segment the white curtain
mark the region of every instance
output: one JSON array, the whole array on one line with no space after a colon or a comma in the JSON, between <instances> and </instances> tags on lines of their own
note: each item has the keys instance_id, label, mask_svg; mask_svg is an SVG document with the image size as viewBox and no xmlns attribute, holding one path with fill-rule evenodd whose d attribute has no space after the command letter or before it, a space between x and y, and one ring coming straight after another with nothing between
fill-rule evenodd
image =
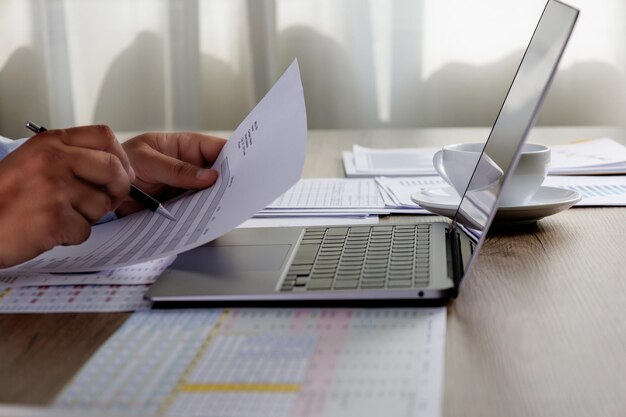
<instances>
[{"instance_id":1,"label":"white curtain","mask_svg":"<svg viewBox=\"0 0 626 417\"><path fill-rule=\"evenodd\" d=\"M482 126L491 125L544 5L545 0L66 0L0 0L0 135L24 137L23 122L28 119L53 127L106 122L116 130L233 129L295 57L300 61L310 128L348 128L450 126ZM581 11L580 19L538 123L550 125L626 124L626 53L624 49L626 7L623 0L571 0Z\"/></svg>"}]
</instances>

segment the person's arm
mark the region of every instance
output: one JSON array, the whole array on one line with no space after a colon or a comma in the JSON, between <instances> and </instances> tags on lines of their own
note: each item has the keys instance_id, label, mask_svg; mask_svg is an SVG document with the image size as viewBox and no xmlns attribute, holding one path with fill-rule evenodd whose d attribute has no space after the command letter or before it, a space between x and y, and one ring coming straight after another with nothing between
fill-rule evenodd
<instances>
[{"instance_id":1,"label":"person's arm","mask_svg":"<svg viewBox=\"0 0 626 417\"><path fill-rule=\"evenodd\" d=\"M186 190L194 190L206 188L214 184L217 179L218 173L211 167L225 143L226 139L189 132L181 133L144 133L122 144L126 152L136 174L133 184L162 202ZM139 204L128 199L115 211L119 216L127 215L143 208Z\"/></svg>"},{"instance_id":2,"label":"person's arm","mask_svg":"<svg viewBox=\"0 0 626 417\"><path fill-rule=\"evenodd\" d=\"M34 136L0 162L0 230L4 231L0 244L0 268L11 266L32 258L57 245L69 245L81 243L89 236L92 225L104 215L118 208L117 214L125 215L144 208L129 198L130 181L153 196L162 200L188 189L201 189L214 185L218 174L211 167L225 143L224 139L193 133L147 133L130 140L121 147L108 127L93 126L61 130L53 130Z\"/></svg>"},{"instance_id":3,"label":"person's arm","mask_svg":"<svg viewBox=\"0 0 626 417\"><path fill-rule=\"evenodd\" d=\"M117 208L127 197L134 174L126 154L110 129L105 126L92 126L60 130L52 130L36 135L0 160L0 228L2 235L0 242L0 269L28 260L58 245L69 245L81 243L89 236L92 225L106 213Z\"/></svg>"}]
</instances>

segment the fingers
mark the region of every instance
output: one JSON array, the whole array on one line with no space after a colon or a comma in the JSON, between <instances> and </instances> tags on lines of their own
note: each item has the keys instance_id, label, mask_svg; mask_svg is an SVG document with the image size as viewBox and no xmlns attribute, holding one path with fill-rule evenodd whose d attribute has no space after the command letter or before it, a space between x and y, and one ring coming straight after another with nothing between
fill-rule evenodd
<instances>
[{"instance_id":1,"label":"fingers","mask_svg":"<svg viewBox=\"0 0 626 417\"><path fill-rule=\"evenodd\" d=\"M45 137L56 137L64 144L73 147L85 148L107 152L116 156L120 161L125 171L129 176L131 181L134 180L134 173L129 160L123 148L117 140L113 132L108 126L102 125L88 126L77 127L59 130L51 130L43 133L37 136L42 136L42 140L50 140Z\"/></svg>"},{"instance_id":2,"label":"fingers","mask_svg":"<svg viewBox=\"0 0 626 417\"><path fill-rule=\"evenodd\" d=\"M58 243L65 246L70 245L76 245L82 243L87 240L91 233L91 222L87 221L82 214L77 211L72 210L68 210L64 212L62 223L66 225L57 235Z\"/></svg>"},{"instance_id":3,"label":"fingers","mask_svg":"<svg viewBox=\"0 0 626 417\"><path fill-rule=\"evenodd\" d=\"M38 149L31 152L30 160L36 165L33 170L41 174L47 170L52 177L63 178L73 205L92 223L96 221L108 210L114 209L126 199L130 188L130 182L134 177L134 172L131 167L126 153L116 139L110 128L103 126L86 126L61 130L51 130L38 135L33 145ZM80 204L74 195L81 195L85 202ZM106 210L97 210L98 203L103 204ZM33 161L33 154L40 159L39 163ZM90 197L87 188L92 193Z\"/></svg>"},{"instance_id":4,"label":"fingers","mask_svg":"<svg viewBox=\"0 0 626 417\"><path fill-rule=\"evenodd\" d=\"M204 167L212 165L226 142L226 140L218 137L205 135L194 132L179 132L177 133L150 133L142 135L124 144L125 147L137 142L146 144L160 153L191 163L197 166Z\"/></svg>"},{"instance_id":5,"label":"fingers","mask_svg":"<svg viewBox=\"0 0 626 417\"><path fill-rule=\"evenodd\" d=\"M208 169L216 160L226 141L225 139L192 132L184 132L182 133L147 133L136 137L124 143L124 147L127 152L137 174L137 183L151 191L156 195L166 193L169 187L188 189L200 189L208 187L215 183L218 175L216 171Z\"/></svg>"},{"instance_id":6,"label":"fingers","mask_svg":"<svg viewBox=\"0 0 626 417\"><path fill-rule=\"evenodd\" d=\"M82 148L69 148L68 153L71 170L76 177L91 184L91 185L77 183L71 187L77 187L78 191L84 194L85 187L95 191L101 191L101 188L105 188L109 202L107 206L107 211L116 208L128 195L130 188L130 182L120 160L114 155L107 152ZM99 187L93 187L95 185Z\"/></svg>"},{"instance_id":7,"label":"fingers","mask_svg":"<svg viewBox=\"0 0 626 417\"><path fill-rule=\"evenodd\" d=\"M59 189L57 180L47 181L43 179L38 179L29 183L7 188L0 185L0 230L2 230L2 239L0 239L0 268L12 266L28 260L58 245L71 245L81 243L89 237L92 222L88 221L83 214L73 208L65 188ZM91 197L82 201L92 201ZM90 217L96 217L95 213Z\"/></svg>"},{"instance_id":8,"label":"fingers","mask_svg":"<svg viewBox=\"0 0 626 417\"><path fill-rule=\"evenodd\" d=\"M76 194L89 201L85 204L106 203L105 208L101 214L118 206L127 198L130 187L130 179L119 158L112 153L83 147L49 144L49 140L24 149L29 151L27 156L23 162L18 165L23 172L25 178L32 179L39 178L43 181L51 182L56 189L56 193L64 193L75 206L77 202ZM85 214L92 223L101 217L94 217L94 210L87 210ZM89 196L87 190L96 195L104 193L105 195L97 197Z\"/></svg>"},{"instance_id":9,"label":"fingers","mask_svg":"<svg viewBox=\"0 0 626 417\"><path fill-rule=\"evenodd\" d=\"M181 160L191 161L193 157L202 159L196 163L196 165L207 166L207 164L213 164L227 140L220 138L192 132L178 134L177 140Z\"/></svg>"},{"instance_id":10,"label":"fingers","mask_svg":"<svg viewBox=\"0 0 626 417\"><path fill-rule=\"evenodd\" d=\"M81 184L78 179L69 187L59 188L58 184L49 183L42 185L43 194L38 202L36 210L28 208L24 210L31 210L31 216L34 228L41 237L41 242L46 245L46 250L58 245L72 245L81 243L89 237L91 229L91 225L104 215L110 206L107 195L86 184Z\"/></svg>"},{"instance_id":11,"label":"fingers","mask_svg":"<svg viewBox=\"0 0 626 417\"><path fill-rule=\"evenodd\" d=\"M149 165L151 172L149 181L177 188L192 189L202 189L213 185L217 179L218 173L212 169L202 168L195 165L160 153L153 149L146 157L136 162L138 172L145 169L139 166L144 164Z\"/></svg>"},{"instance_id":12,"label":"fingers","mask_svg":"<svg viewBox=\"0 0 626 417\"><path fill-rule=\"evenodd\" d=\"M90 224L94 224L99 220L107 213L112 211L122 203L127 196L127 193L122 194L116 201L110 195L102 189L93 188L93 185L85 183L77 178L71 186L72 192L68 199L72 209L78 213Z\"/></svg>"}]
</instances>

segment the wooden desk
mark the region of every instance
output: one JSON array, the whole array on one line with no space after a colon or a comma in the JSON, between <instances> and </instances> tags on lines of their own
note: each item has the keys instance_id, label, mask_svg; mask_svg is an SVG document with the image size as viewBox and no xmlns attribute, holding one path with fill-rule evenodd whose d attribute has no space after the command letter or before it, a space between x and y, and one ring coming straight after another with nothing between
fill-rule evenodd
<instances>
[{"instance_id":1,"label":"wooden desk","mask_svg":"<svg viewBox=\"0 0 626 417\"><path fill-rule=\"evenodd\" d=\"M466 280L460 296L449 306L446 345L444 416L623 416L626 411L626 320L622 317L626 309L626 208L586 208L572 210L547 218L515 235L504 232L493 233L486 243L473 272ZM0 315L0 402L48 404L90 356L127 318L129 314ZM309 150L304 176L331 177L344 175L339 153L357 143L367 146L437 146L456 142L485 140L487 129L427 129L406 131L313 131L309 137ZM533 131L530 142L554 144L580 138L610 136L626 143L626 132L621 129L540 128Z\"/></svg>"}]
</instances>

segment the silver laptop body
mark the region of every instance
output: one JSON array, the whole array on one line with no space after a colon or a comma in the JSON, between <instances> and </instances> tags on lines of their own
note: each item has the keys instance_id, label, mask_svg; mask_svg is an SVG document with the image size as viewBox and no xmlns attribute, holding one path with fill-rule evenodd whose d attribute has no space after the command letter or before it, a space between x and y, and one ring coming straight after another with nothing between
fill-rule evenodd
<instances>
[{"instance_id":1,"label":"silver laptop body","mask_svg":"<svg viewBox=\"0 0 626 417\"><path fill-rule=\"evenodd\" d=\"M306 301L408 301L413 304L441 304L458 294L461 285L475 260L495 215L500 191L517 163L521 147L534 123L578 16L578 10L556 0L549 0L544 10L512 83L478 162L468 173L467 186L452 222L424 222L367 226L237 229L205 245L180 255L145 295L159 306L177 306L181 303L229 302ZM505 175L485 189L478 167L487 160L496 163Z\"/></svg>"}]
</instances>

